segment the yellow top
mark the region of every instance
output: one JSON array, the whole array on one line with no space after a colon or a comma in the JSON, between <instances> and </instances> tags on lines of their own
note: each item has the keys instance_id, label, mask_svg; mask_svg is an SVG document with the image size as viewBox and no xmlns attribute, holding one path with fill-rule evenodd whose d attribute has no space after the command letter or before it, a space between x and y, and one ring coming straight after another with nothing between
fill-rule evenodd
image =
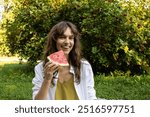
<instances>
[{"instance_id":1,"label":"yellow top","mask_svg":"<svg viewBox=\"0 0 150 117\"><path fill-rule=\"evenodd\" d=\"M70 79L67 81L63 83L60 82L58 78L57 85L55 95L55 100L79 100L79 99L75 90L74 83L74 81L73 78Z\"/></svg>"}]
</instances>

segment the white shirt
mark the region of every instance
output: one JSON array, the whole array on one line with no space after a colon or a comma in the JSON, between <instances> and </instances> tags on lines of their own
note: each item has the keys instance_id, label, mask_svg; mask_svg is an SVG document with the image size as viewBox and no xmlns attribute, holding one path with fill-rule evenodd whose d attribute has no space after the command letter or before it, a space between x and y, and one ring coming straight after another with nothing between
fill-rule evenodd
<instances>
[{"instance_id":1,"label":"white shirt","mask_svg":"<svg viewBox=\"0 0 150 117\"><path fill-rule=\"evenodd\" d=\"M97 99L96 96L96 92L94 88L94 79L93 72L91 66L88 61L84 60L81 60L80 79L81 77L80 82L81 83L77 83L76 84L75 79L74 67L70 67L70 73L73 73L74 77L74 83L75 89L77 93L79 100L92 100ZM34 71L35 69L35 76L32 81L32 82L34 86L32 89L33 91L33 96L32 94L33 100L39 91L41 86L44 79L43 78L44 74L43 73L43 62L40 62L37 66L36 64ZM55 98L55 93L57 84L58 76L58 74L54 80L54 84L55 84L54 86L50 86L48 91L48 95L47 99L50 100L54 100Z\"/></svg>"}]
</instances>

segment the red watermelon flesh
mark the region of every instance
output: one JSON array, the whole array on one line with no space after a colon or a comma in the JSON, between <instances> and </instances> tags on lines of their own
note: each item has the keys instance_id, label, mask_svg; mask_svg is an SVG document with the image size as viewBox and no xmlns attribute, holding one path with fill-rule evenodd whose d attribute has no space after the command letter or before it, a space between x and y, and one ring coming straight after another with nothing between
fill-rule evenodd
<instances>
[{"instance_id":1,"label":"red watermelon flesh","mask_svg":"<svg viewBox=\"0 0 150 117\"><path fill-rule=\"evenodd\" d=\"M49 61L54 62L52 63L59 64L61 66L69 66L69 64L65 56L63 51L61 50L56 52L55 52L51 54L47 57Z\"/></svg>"}]
</instances>

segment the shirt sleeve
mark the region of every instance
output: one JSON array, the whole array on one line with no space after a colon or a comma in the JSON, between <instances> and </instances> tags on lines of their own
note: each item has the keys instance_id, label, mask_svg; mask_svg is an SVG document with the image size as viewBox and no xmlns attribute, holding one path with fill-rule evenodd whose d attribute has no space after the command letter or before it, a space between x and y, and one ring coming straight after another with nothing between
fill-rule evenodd
<instances>
[{"instance_id":1,"label":"shirt sleeve","mask_svg":"<svg viewBox=\"0 0 150 117\"><path fill-rule=\"evenodd\" d=\"M42 71L44 70L42 70L40 65L36 65L38 66L35 66L34 70L35 72L35 76L32 81L33 86L32 91L32 99L35 99L35 97L39 91L41 87L43 80L43 76Z\"/></svg>"},{"instance_id":2,"label":"shirt sleeve","mask_svg":"<svg viewBox=\"0 0 150 117\"><path fill-rule=\"evenodd\" d=\"M91 66L87 61L87 63L84 68L85 68L85 72L84 70L85 74L86 82L87 93L87 96L88 100L96 100L97 99L96 94L96 92L94 86L94 76L93 71Z\"/></svg>"}]
</instances>

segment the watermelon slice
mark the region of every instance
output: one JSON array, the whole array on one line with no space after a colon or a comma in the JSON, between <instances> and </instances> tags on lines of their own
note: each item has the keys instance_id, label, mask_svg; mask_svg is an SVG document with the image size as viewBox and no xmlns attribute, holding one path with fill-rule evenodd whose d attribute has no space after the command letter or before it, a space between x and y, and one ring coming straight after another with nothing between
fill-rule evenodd
<instances>
[{"instance_id":1,"label":"watermelon slice","mask_svg":"<svg viewBox=\"0 0 150 117\"><path fill-rule=\"evenodd\" d=\"M54 62L52 63L59 64L61 66L69 66L69 64L65 56L63 51L61 50L56 52L55 52L51 54L47 57L49 61Z\"/></svg>"}]
</instances>

